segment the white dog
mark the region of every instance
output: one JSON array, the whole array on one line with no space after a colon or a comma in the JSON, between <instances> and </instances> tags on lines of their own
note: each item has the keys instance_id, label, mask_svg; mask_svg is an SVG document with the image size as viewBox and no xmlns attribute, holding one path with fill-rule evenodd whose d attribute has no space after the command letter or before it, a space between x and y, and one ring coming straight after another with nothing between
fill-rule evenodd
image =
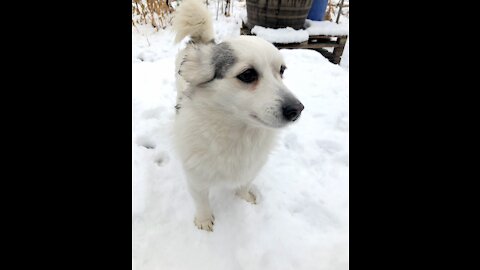
<instances>
[{"instance_id":1,"label":"white dog","mask_svg":"<svg viewBox=\"0 0 480 270\"><path fill-rule=\"evenodd\" d=\"M250 185L266 161L275 141L278 129L286 126L299 118L304 106L287 88L282 81L282 76L286 67L281 55L273 45L259 38L251 36L242 36L217 44L215 43L211 16L206 7L200 0L183 0L176 12L173 24L177 43L187 36L191 38L185 49L179 52L176 61L177 87L177 112L174 129L175 143L185 171L189 189L196 206L194 222L199 229L213 231L214 218L209 203L209 188L224 182L237 189L236 194L250 203L256 203L256 198L250 189Z\"/></svg>"}]
</instances>

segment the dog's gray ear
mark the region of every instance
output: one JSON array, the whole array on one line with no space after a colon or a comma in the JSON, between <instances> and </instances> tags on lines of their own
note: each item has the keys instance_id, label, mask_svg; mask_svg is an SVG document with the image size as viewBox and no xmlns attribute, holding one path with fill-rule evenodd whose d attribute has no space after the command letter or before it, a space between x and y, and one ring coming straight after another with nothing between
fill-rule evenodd
<instances>
[{"instance_id":1,"label":"dog's gray ear","mask_svg":"<svg viewBox=\"0 0 480 270\"><path fill-rule=\"evenodd\" d=\"M213 44L204 45L204 44L197 45L189 44L185 50L185 53L179 67L178 74L186 81L192 85L197 86L202 84L213 80L215 76L215 69L212 63L212 58Z\"/></svg>"}]
</instances>

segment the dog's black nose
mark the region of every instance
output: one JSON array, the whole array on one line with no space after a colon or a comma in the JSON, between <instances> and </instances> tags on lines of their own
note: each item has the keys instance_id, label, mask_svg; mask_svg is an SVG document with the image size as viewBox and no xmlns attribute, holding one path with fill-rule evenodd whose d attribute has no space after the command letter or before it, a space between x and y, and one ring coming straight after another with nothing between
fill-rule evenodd
<instances>
[{"instance_id":1,"label":"dog's black nose","mask_svg":"<svg viewBox=\"0 0 480 270\"><path fill-rule=\"evenodd\" d=\"M298 119L301 113L304 108L303 104L299 102L293 104L289 104L283 107L283 114L286 120L290 121L294 121Z\"/></svg>"}]
</instances>

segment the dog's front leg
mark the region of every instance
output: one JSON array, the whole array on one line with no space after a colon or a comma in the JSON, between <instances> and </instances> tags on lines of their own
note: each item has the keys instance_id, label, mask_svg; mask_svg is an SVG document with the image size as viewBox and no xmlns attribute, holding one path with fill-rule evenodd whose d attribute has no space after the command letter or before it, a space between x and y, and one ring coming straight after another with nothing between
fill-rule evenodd
<instances>
[{"instance_id":1,"label":"dog's front leg","mask_svg":"<svg viewBox=\"0 0 480 270\"><path fill-rule=\"evenodd\" d=\"M242 186L236 190L236 195L240 197L246 201L253 204L256 204L256 197L252 191L251 190L251 185L249 184Z\"/></svg>"},{"instance_id":2,"label":"dog's front leg","mask_svg":"<svg viewBox=\"0 0 480 270\"><path fill-rule=\"evenodd\" d=\"M189 190L192 197L194 201L196 209L196 212L194 220L195 225L200 229L209 231L213 231L214 219L210 206L209 201L209 188L200 188L193 185L189 183Z\"/></svg>"}]
</instances>

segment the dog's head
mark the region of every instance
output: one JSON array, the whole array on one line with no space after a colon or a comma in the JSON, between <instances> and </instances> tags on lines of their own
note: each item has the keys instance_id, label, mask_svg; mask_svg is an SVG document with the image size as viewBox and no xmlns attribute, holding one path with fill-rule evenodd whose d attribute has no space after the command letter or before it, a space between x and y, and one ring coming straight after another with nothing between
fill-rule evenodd
<instances>
[{"instance_id":1,"label":"dog's head","mask_svg":"<svg viewBox=\"0 0 480 270\"><path fill-rule=\"evenodd\" d=\"M282 81L283 73L286 67L280 52L271 44L257 37L247 36L241 36L230 41L217 44L188 45L179 67L178 74L189 83L189 89L192 101L210 109L218 110L242 120L250 125L273 128L280 128L298 119L304 107L300 101L289 91Z\"/></svg>"}]
</instances>

